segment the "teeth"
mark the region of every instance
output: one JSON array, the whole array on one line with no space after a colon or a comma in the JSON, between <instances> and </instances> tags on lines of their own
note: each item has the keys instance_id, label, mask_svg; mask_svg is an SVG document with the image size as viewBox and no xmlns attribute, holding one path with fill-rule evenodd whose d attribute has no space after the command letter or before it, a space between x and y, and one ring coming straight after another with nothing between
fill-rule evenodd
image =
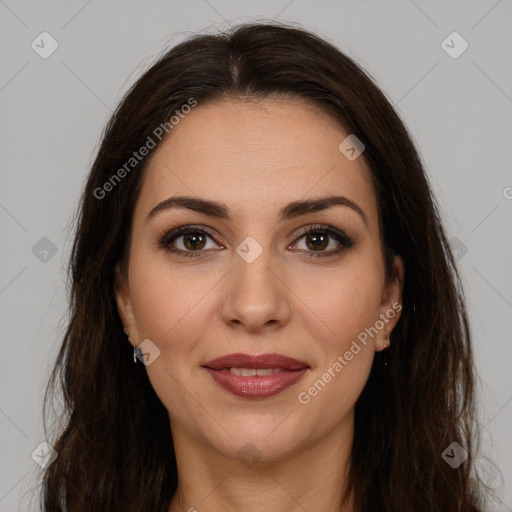
<instances>
[{"instance_id":1,"label":"teeth","mask_svg":"<svg viewBox=\"0 0 512 512\"><path fill-rule=\"evenodd\" d=\"M262 369L258 369L236 368L230 368L229 371L233 374L246 377L251 376L267 376L275 374L282 370L278 368Z\"/></svg>"}]
</instances>

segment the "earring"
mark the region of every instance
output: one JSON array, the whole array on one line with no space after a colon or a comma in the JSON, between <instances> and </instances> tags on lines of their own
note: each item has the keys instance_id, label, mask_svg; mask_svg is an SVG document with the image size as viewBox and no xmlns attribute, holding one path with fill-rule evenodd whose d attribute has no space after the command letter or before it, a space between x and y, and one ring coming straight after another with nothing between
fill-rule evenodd
<instances>
[{"instance_id":1,"label":"earring","mask_svg":"<svg viewBox=\"0 0 512 512\"><path fill-rule=\"evenodd\" d=\"M383 350L384 352L388 350L390 346L390 337L385 327L384 328L386 334L385 337L384 349ZM386 353L383 354L384 360L384 366L388 367L388 357Z\"/></svg>"},{"instance_id":2,"label":"earring","mask_svg":"<svg viewBox=\"0 0 512 512\"><path fill-rule=\"evenodd\" d=\"M138 349L134 348L133 357L134 355L134 363L137 363L137 359L136 354L137 354L137 350ZM130 339L130 334L126 327L125 328L125 334L128 338L129 341Z\"/></svg>"}]
</instances>

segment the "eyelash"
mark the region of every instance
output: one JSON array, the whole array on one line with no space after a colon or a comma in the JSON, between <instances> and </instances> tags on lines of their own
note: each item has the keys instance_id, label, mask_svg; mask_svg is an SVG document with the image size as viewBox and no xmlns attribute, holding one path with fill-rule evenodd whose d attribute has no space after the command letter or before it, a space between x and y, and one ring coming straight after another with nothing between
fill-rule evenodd
<instances>
[{"instance_id":1,"label":"eyelash","mask_svg":"<svg viewBox=\"0 0 512 512\"><path fill-rule=\"evenodd\" d=\"M341 246L340 248L328 251L307 251L311 258L332 256L340 253L345 250L354 246L354 241L343 232L329 225L316 225L302 229L298 237L294 240L293 245L308 234L315 233L321 233L326 234L335 239ZM180 257L199 257L205 251L201 250L195 251L186 251L179 249L172 249L170 244L181 236L198 233L208 236L215 241L212 233L202 228L191 226L184 226L171 231L165 231L158 236L158 245L166 251L171 253L176 254Z\"/></svg>"}]
</instances>

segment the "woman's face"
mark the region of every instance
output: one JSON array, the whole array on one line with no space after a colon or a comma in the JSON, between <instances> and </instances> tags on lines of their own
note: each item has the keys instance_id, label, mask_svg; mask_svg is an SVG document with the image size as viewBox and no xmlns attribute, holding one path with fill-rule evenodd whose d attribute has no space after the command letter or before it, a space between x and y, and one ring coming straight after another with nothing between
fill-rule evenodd
<instances>
[{"instance_id":1,"label":"woman's face","mask_svg":"<svg viewBox=\"0 0 512 512\"><path fill-rule=\"evenodd\" d=\"M146 369L154 390L168 411L174 440L180 439L233 458L248 454L273 461L307 449L328 437L351 441L354 405L368 378L375 351L382 350L399 317L403 264L399 257L394 258L399 279L386 285L376 199L365 160L339 144L350 134L300 100L265 100L259 103L233 101L200 105L183 117L153 155L135 208L127 281L121 280L116 294L118 310L135 346L146 340L142 352L149 354ZM183 196L191 198L188 208L168 201ZM322 206L321 199L334 196L345 197ZM190 233L172 235L174 229L186 226ZM239 355L215 364L212 360L233 354ZM290 366L276 355L295 359L296 363ZM264 354L272 354L269 358L253 359Z\"/></svg>"}]
</instances>

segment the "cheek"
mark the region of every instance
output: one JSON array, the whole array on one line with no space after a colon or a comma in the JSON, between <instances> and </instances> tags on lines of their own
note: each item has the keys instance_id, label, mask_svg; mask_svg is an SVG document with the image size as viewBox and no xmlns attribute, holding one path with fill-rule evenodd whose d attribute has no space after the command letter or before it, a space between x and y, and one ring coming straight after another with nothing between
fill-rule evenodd
<instances>
[{"instance_id":1,"label":"cheek","mask_svg":"<svg viewBox=\"0 0 512 512\"><path fill-rule=\"evenodd\" d=\"M130 282L137 320L142 335L161 338L162 333L174 331L175 326L179 327L185 318L195 307L200 306L200 302L211 286L210 281L214 279L205 274L194 278L195 269L189 270L191 263L186 262L181 263L163 250L152 246L154 241L146 234L137 229L134 233L134 238L139 240L138 246L130 256Z\"/></svg>"},{"instance_id":2,"label":"cheek","mask_svg":"<svg viewBox=\"0 0 512 512\"><path fill-rule=\"evenodd\" d=\"M159 357L154 363L146 367L148 375L157 394L169 410L186 409L184 401L183 386L188 387L191 381L195 381L205 356L205 343L214 338L215 333L212 326L212 317L218 310L219 301L215 299L217 290L216 285L221 285L225 269L216 270L190 264L187 269L175 263L170 264L167 258L141 251L131 256L130 284L134 309L140 340L149 339L160 349ZM196 389L188 389L192 395L200 395Z\"/></svg>"},{"instance_id":3,"label":"cheek","mask_svg":"<svg viewBox=\"0 0 512 512\"><path fill-rule=\"evenodd\" d=\"M310 377L301 389L304 394L299 397L299 404L309 404L320 413L335 417L344 416L353 406L363 389L370 373L374 355L375 323L379 318L379 309L383 279L378 262L372 264L364 263L361 257L360 264L347 265L316 279L316 288L308 287L308 279L303 280L304 286L300 293L308 307L303 309L303 314L307 316L305 327L311 339L315 340L317 359L317 364ZM330 404L327 410L325 404Z\"/></svg>"},{"instance_id":4,"label":"cheek","mask_svg":"<svg viewBox=\"0 0 512 512\"><path fill-rule=\"evenodd\" d=\"M172 412L172 421L187 424L187 417L195 417L201 413L197 406L201 401L200 391L189 385L194 379L200 363L197 351L198 343L205 335L204 309L205 297L213 284L207 279L186 279L177 276L169 268L158 268L148 265L134 268L131 284L135 313L140 339L149 339L157 346L160 353L154 363L146 366L147 375L155 392L168 411Z\"/></svg>"},{"instance_id":5,"label":"cheek","mask_svg":"<svg viewBox=\"0 0 512 512\"><path fill-rule=\"evenodd\" d=\"M172 351L177 354L188 349L187 339L194 339L194 331L200 328L199 322L195 321L200 314L204 298L211 286L208 279L201 280L197 279L188 280L175 275L170 268L162 269L152 269L148 265L133 275L132 292L137 323L141 339L148 338L158 345L161 351Z\"/></svg>"},{"instance_id":6,"label":"cheek","mask_svg":"<svg viewBox=\"0 0 512 512\"><path fill-rule=\"evenodd\" d=\"M384 276L379 260L375 261L372 255L366 257L362 254L358 254L354 258L348 259L337 268L313 275L303 275L297 288L297 294L309 308L304 308L304 313L308 312L309 324L315 327L317 335L321 334L326 352L343 351L350 345L351 341L357 337L378 320Z\"/></svg>"}]
</instances>

